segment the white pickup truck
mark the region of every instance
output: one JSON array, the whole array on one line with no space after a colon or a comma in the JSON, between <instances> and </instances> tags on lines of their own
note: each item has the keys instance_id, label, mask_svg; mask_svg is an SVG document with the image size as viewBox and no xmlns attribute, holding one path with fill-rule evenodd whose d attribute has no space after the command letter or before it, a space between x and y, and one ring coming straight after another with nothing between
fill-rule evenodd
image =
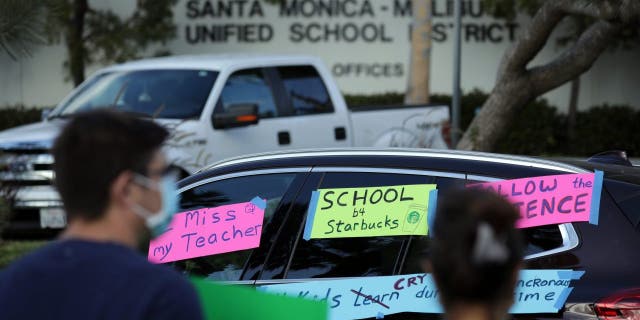
<instances>
[{"instance_id":1,"label":"white pickup truck","mask_svg":"<svg viewBox=\"0 0 640 320\"><path fill-rule=\"evenodd\" d=\"M151 118L169 128L172 134L166 146L166 153L172 165L187 175L210 163L234 156L278 150L332 147L402 147L447 148L442 132L449 119L448 106L407 106L359 108L357 112L349 110L329 71L319 59L310 56L286 55L202 55L198 56L179 56L142 60L109 67L98 71L73 91L39 123L27 125L0 132L0 184L16 186L11 220L6 233L30 232L48 228L59 229L66 224L57 194L51 185L53 159L48 152L55 137L67 118L80 111L107 107Z\"/></svg>"}]
</instances>

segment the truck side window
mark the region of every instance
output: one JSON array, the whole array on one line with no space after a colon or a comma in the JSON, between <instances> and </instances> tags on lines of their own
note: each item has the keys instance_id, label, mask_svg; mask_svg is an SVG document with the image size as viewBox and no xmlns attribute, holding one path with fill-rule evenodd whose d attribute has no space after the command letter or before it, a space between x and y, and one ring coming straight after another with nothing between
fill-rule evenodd
<instances>
[{"instance_id":1,"label":"truck side window","mask_svg":"<svg viewBox=\"0 0 640 320\"><path fill-rule=\"evenodd\" d=\"M330 96L324 84L323 80L313 66L290 66L286 67L281 67L277 68L283 83L285 89L288 95L293 107L295 115L301 115L323 113L332 113L334 109Z\"/></svg>"},{"instance_id":2,"label":"truck side window","mask_svg":"<svg viewBox=\"0 0 640 320\"><path fill-rule=\"evenodd\" d=\"M283 196L295 178L296 173L284 173L280 174L258 175L226 179L209 183L186 190L181 195L180 212L194 209L218 206L249 201L255 196L259 196L267 200L262 229L261 245L269 245L264 236L269 227L275 212ZM241 275L253 249L244 250L183 260L173 263L176 268L187 274L201 276L211 280L228 281L240 280Z\"/></svg>"},{"instance_id":3,"label":"truck side window","mask_svg":"<svg viewBox=\"0 0 640 320\"><path fill-rule=\"evenodd\" d=\"M225 112L231 105L240 104L256 104L258 107L258 113L260 118L270 118L279 116L272 90L268 82L261 69L256 68L237 71L230 75L226 82L222 91L216 107L216 112Z\"/></svg>"},{"instance_id":4,"label":"truck side window","mask_svg":"<svg viewBox=\"0 0 640 320\"><path fill-rule=\"evenodd\" d=\"M286 277L288 279L350 277L392 275L395 267L400 258L403 241L410 237L407 236L372 237L317 239L303 240L300 233ZM409 184L424 184L433 183L434 177L417 175L382 173L333 173L326 173L319 188L341 188L387 186ZM300 215L307 211L307 207L297 209L304 210ZM351 215L351 211L345 213Z\"/></svg>"}]
</instances>

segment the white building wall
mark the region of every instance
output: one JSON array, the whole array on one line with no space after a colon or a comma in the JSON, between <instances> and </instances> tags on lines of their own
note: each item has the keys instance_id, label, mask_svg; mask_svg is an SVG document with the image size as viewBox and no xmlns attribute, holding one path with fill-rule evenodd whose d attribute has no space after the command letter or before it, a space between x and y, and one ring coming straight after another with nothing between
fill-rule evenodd
<instances>
[{"instance_id":1,"label":"white building wall","mask_svg":"<svg viewBox=\"0 0 640 320\"><path fill-rule=\"evenodd\" d=\"M394 15L394 3L403 5L405 0L297 0L308 15L294 17L280 14L280 6L267 4L263 1L246 1L180 0L174 9L174 20L177 25L177 38L166 45L173 54L192 54L242 52L267 53L297 53L317 55L335 72L364 65L370 66L376 64L387 65L390 76L377 76L370 74L334 74L342 91L348 93L404 92L407 82L410 47L407 30L411 20L408 16ZM72 88L72 84L66 80L62 64L67 56L63 44L38 48L32 57L13 61L6 55L0 53L0 106L18 104L42 106L56 105ZM628 51L605 52L582 78L579 108L584 109L597 104L629 104L640 108L640 90L636 89L640 74L640 49ZM485 14L479 17L463 16L463 24L475 30L493 28L493 34L463 32L462 59L462 89L467 91L477 88L487 92L491 90L502 55L511 43L506 20L497 20ZM450 14L451 3L443 0L434 0L436 4L434 15L434 37L442 38L445 33L447 40L433 42L430 80L432 93L451 93L452 81L453 18ZM367 24L373 24L380 30L384 29L384 38L380 35L371 42L360 40L348 43L331 39L314 43L308 41L292 42L292 25L297 23L307 28L312 23L335 25L352 23L360 28ZM187 28L235 25L241 24L263 24L273 30L273 36L269 41L243 42L232 36L226 41L205 41L194 44L187 41ZM125 17L134 10L135 1L113 0L94 0L89 3L97 9L111 9ZM562 112L566 111L569 94L568 84L550 92L544 96ZM549 62L562 51L552 39L531 65ZM346 6L346 10L330 17L320 12L308 9L320 3ZM231 7L233 12L229 17L216 10L219 2ZM480 7L479 0L464 0L465 5L471 5L476 15ZM519 17L515 34L527 24L527 17ZM252 5L260 7L262 13L248 17ZM364 12L353 17L344 17L345 13ZM92 66L88 68L88 75L101 66ZM246 4L240 13L240 3ZM290 5L295 0L287 0Z\"/></svg>"}]
</instances>

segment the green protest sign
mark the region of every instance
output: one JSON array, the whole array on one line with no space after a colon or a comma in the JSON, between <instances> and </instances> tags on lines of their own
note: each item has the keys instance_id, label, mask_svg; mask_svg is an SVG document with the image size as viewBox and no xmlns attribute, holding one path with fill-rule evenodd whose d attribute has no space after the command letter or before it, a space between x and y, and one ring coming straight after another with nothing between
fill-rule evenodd
<instances>
[{"instance_id":1,"label":"green protest sign","mask_svg":"<svg viewBox=\"0 0 640 320\"><path fill-rule=\"evenodd\" d=\"M191 280L199 295L205 319L210 320L252 320L256 319L267 320L305 319L314 320L327 320L328 306L323 302L266 293L257 291L253 288L213 283L202 279L192 278Z\"/></svg>"},{"instance_id":2,"label":"green protest sign","mask_svg":"<svg viewBox=\"0 0 640 320\"><path fill-rule=\"evenodd\" d=\"M428 235L428 222L433 216L437 192L435 184L419 184L417 185L404 185L379 187L322 189L313 192L307 217L303 238L307 240L314 238L335 238L410 235Z\"/></svg>"}]
</instances>

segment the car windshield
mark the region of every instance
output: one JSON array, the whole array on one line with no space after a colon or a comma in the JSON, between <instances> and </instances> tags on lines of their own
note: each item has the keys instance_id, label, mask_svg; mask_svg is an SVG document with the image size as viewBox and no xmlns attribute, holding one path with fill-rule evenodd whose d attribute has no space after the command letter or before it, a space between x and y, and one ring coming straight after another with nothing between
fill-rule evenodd
<instances>
[{"instance_id":1,"label":"car windshield","mask_svg":"<svg viewBox=\"0 0 640 320\"><path fill-rule=\"evenodd\" d=\"M218 73L210 70L142 70L138 71L110 72L99 74L91 79L58 109L52 117L67 117L77 112L100 108L111 108L144 116L156 118L163 118L186 119L199 117L202 110L208 98Z\"/></svg>"}]
</instances>

